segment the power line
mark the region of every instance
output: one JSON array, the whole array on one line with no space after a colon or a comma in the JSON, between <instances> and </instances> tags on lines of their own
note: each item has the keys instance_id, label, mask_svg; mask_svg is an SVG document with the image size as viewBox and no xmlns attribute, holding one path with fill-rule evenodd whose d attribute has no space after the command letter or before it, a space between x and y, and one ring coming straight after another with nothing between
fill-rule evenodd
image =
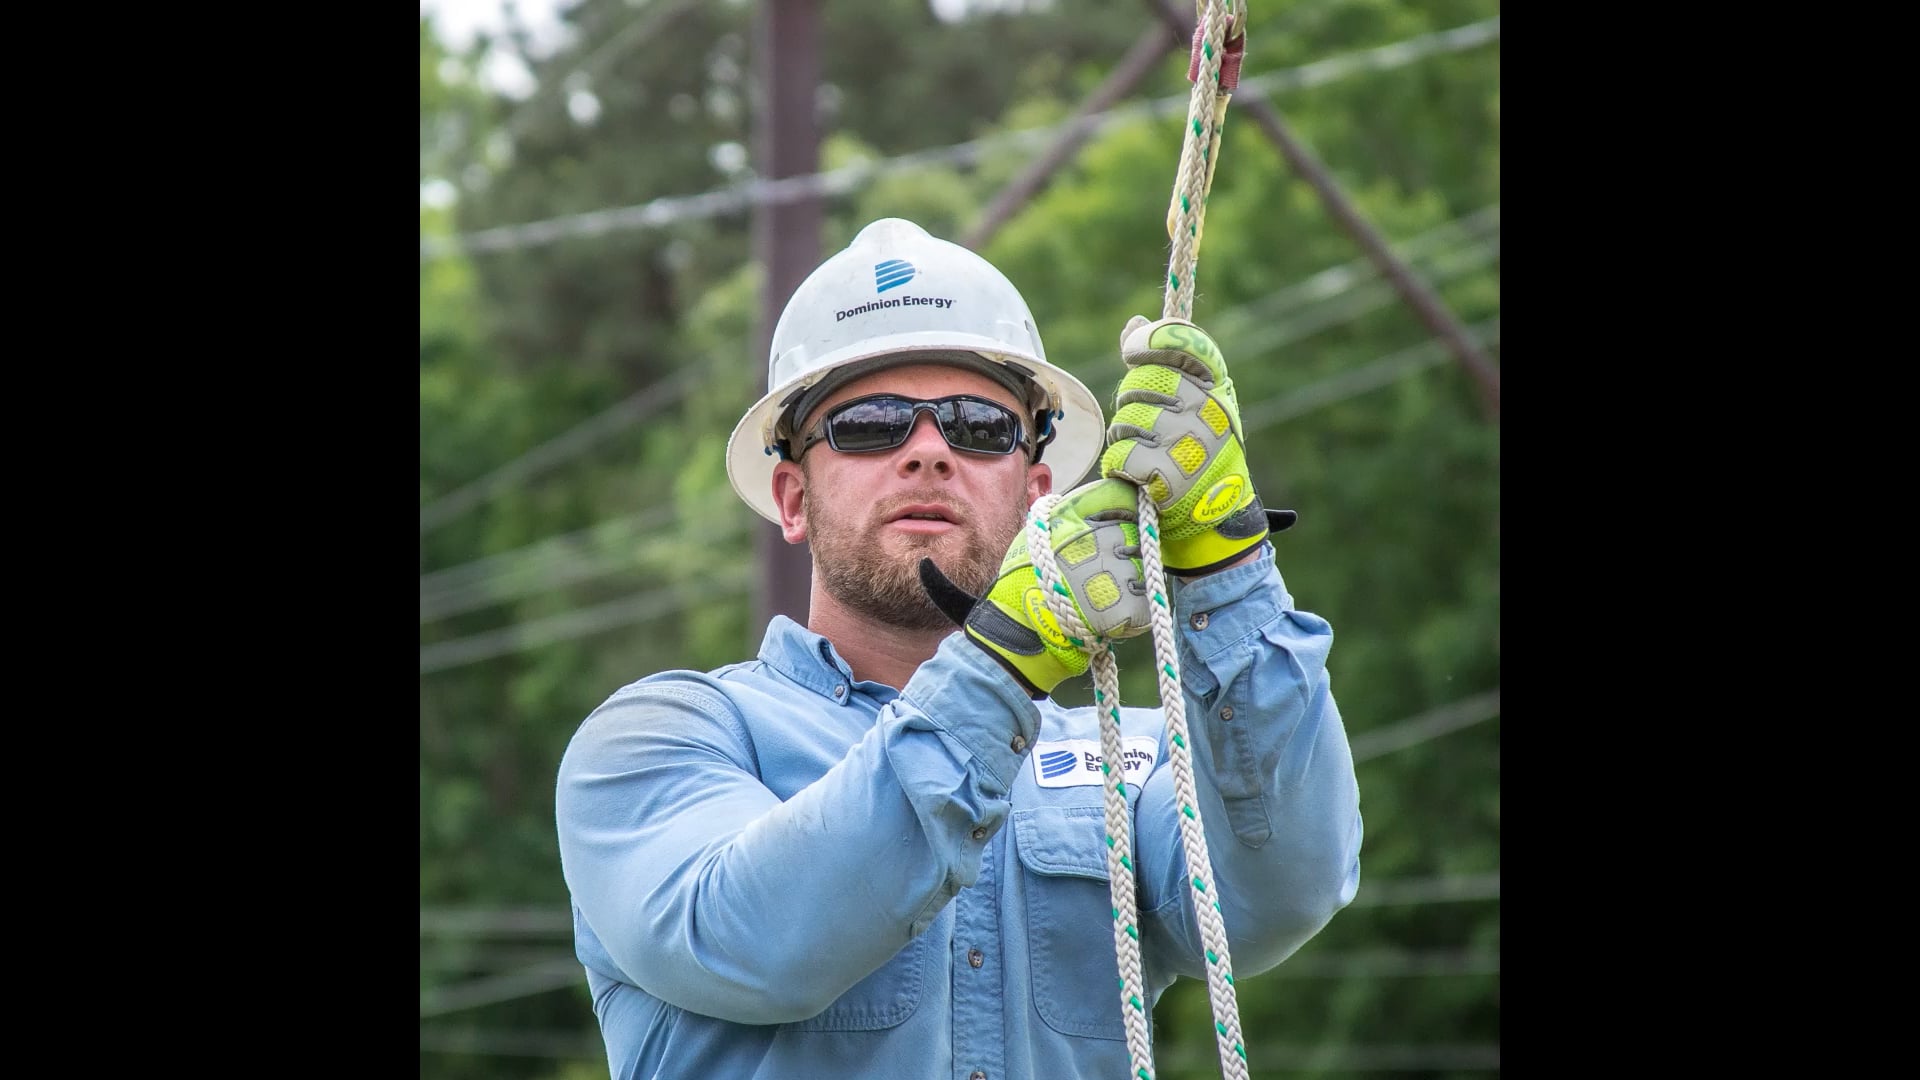
<instances>
[{"instance_id":1,"label":"power line","mask_svg":"<svg viewBox=\"0 0 1920 1080\"><path fill-rule=\"evenodd\" d=\"M1352 904L1356 907L1417 905L1447 902L1459 902L1498 899L1500 895L1500 874L1495 873L1441 877L1391 879L1375 882L1363 882Z\"/></svg>"},{"instance_id":2,"label":"power line","mask_svg":"<svg viewBox=\"0 0 1920 1080\"><path fill-rule=\"evenodd\" d=\"M485 583L488 579L510 576L519 572L523 565L541 565L566 556L568 552L583 545L626 539L634 528L658 515L662 511L657 507L603 520L570 532L549 537L506 551L483 556L462 564L422 574L420 582L423 603L431 596L451 596Z\"/></svg>"},{"instance_id":3,"label":"power line","mask_svg":"<svg viewBox=\"0 0 1920 1080\"><path fill-rule=\"evenodd\" d=\"M1282 977L1370 978L1483 975L1499 973L1499 954L1466 950L1397 951L1378 950L1319 954L1297 954L1262 977Z\"/></svg>"},{"instance_id":4,"label":"power line","mask_svg":"<svg viewBox=\"0 0 1920 1080\"><path fill-rule=\"evenodd\" d=\"M430 989L421 995L421 1017L426 1018L479 1007L574 986L584 987L583 967L573 956L559 956L507 974L485 976L451 987Z\"/></svg>"},{"instance_id":5,"label":"power line","mask_svg":"<svg viewBox=\"0 0 1920 1080\"><path fill-rule=\"evenodd\" d=\"M1047 185L1055 173L1075 157L1096 129L1087 121L1131 94L1154 70L1174 47L1186 44L1186 40L1158 21L1153 21L1098 86L1078 105L1069 121L1054 128L1060 134L999 191L958 240L959 245L978 252L1007 221Z\"/></svg>"},{"instance_id":6,"label":"power line","mask_svg":"<svg viewBox=\"0 0 1920 1080\"><path fill-rule=\"evenodd\" d=\"M464 251L473 254L537 246L570 238L595 237L622 230L657 227L738 212L760 205L844 194L886 175L936 164L971 164L987 151L1001 149L1032 150L1071 126L1090 125L1096 134L1120 123L1184 113L1189 95L1179 94L1105 110L1043 127L1000 133L964 142L777 180L760 179L692 195L660 197L641 204L564 215L538 221L479 230L450 238L422 237L421 259L427 261ZM1482 21L1243 80L1238 93L1279 94L1323 85L1356 75L1402 67L1432 55L1463 51L1499 39L1499 16Z\"/></svg>"},{"instance_id":7,"label":"power line","mask_svg":"<svg viewBox=\"0 0 1920 1080\"><path fill-rule=\"evenodd\" d=\"M423 591L420 606L420 623L425 624L452 616L632 568L641 560L637 550L616 554L607 549L556 553L554 557L538 562L531 561L509 568L497 578L443 593L429 594Z\"/></svg>"},{"instance_id":8,"label":"power line","mask_svg":"<svg viewBox=\"0 0 1920 1080\"><path fill-rule=\"evenodd\" d=\"M566 83L582 80L589 82L605 74L608 67L630 49L648 39L656 30L694 4L695 0L654 0L620 29L600 43L562 79L541 81L528 98L519 105L504 126L510 137L523 134L528 117L532 115L534 103L558 90L566 90Z\"/></svg>"},{"instance_id":9,"label":"power line","mask_svg":"<svg viewBox=\"0 0 1920 1080\"><path fill-rule=\"evenodd\" d=\"M1496 689L1437 708L1386 728L1373 730L1354 736L1350 741L1353 761L1358 764L1497 717L1500 711L1500 690Z\"/></svg>"},{"instance_id":10,"label":"power line","mask_svg":"<svg viewBox=\"0 0 1920 1080\"><path fill-rule=\"evenodd\" d=\"M419 673L427 674L628 625L723 596L745 591L752 579L743 567L704 573L700 580L641 592L606 603L515 624L496 630L422 647Z\"/></svg>"},{"instance_id":11,"label":"power line","mask_svg":"<svg viewBox=\"0 0 1920 1080\"><path fill-rule=\"evenodd\" d=\"M663 380L637 392L612 407L421 509L420 530L422 535L449 522L503 490L575 456L588 447L613 434L627 430L631 424L684 397L706 373L690 365Z\"/></svg>"},{"instance_id":12,"label":"power line","mask_svg":"<svg viewBox=\"0 0 1920 1080\"><path fill-rule=\"evenodd\" d=\"M435 591L422 590L420 616L422 624L612 574L638 569L659 562L671 562L684 556L686 540L671 533L679 520L654 517L654 512L643 512L612 520L632 526L624 535L602 527L593 547L557 546L501 568L497 574L468 584ZM744 514L701 519L699 544L712 546L726 543L747 530Z\"/></svg>"},{"instance_id":13,"label":"power line","mask_svg":"<svg viewBox=\"0 0 1920 1080\"><path fill-rule=\"evenodd\" d=\"M1257 403L1242 413L1243 431L1252 432L1390 384L1424 369L1442 364L1450 357L1445 342L1430 338L1420 343L1353 369L1318 381L1286 395ZM1468 332L1485 345L1497 345L1500 339L1499 318L1494 318L1470 327Z\"/></svg>"},{"instance_id":14,"label":"power line","mask_svg":"<svg viewBox=\"0 0 1920 1080\"><path fill-rule=\"evenodd\" d=\"M1342 295L1337 295L1310 309L1310 317L1293 320L1271 322L1265 328L1242 335L1235 345L1236 353L1265 353L1302 340L1324 329L1345 323L1392 303L1396 298L1393 286L1386 282L1376 282ZM1435 283L1450 280L1478 269L1499 258L1500 244L1497 235L1493 240L1454 251L1459 256L1438 261L1428 278Z\"/></svg>"},{"instance_id":15,"label":"power line","mask_svg":"<svg viewBox=\"0 0 1920 1080\"><path fill-rule=\"evenodd\" d=\"M550 1030L502 1031L471 1028L441 1030L422 1028L420 1032L420 1049L424 1052L494 1056L529 1057L560 1060L575 1059L604 1064L606 1056L605 1044L597 1037L577 1032Z\"/></svg>"},{"instance_id":16,"label":"power line","mask_svg":"<svg viewBox=\"0 0 1920 1080\"><path fill-rule=\"evenodd\" d=\"M519 936L543 936L572 931L573 925L569 906L563 905L557 907L532 907L496 909L421 908L420 913L420 931L422 936L469 936L492 935Z\"/></svg>"},{"instance_id":17,"label":"power line","mask_svg":"<svg viewBox=\"0 0 1920 1080\"><path fill-rule=\"evenodd\" d=\"M444 971L470 974L522 968L567 955L554 949L551 945L476 945L470 942L455 941L430 949L424 947L419 962L421 971Z\"/></svg>"},{"instance_id":18,"label":"power line","mask_svg":"<svg viewBox=\"0 0 1920 1080\"><path fill-rule=\"evenodd\" d=\"M1318 272L1302 280L1276 290L1262 298L1233 307L1208 319L1209 326L1219 330L1215 337L1238 340L1240 329L1255 327L1275 317L1350 290L1365 281L1380 277L1379 267L1372 259L1362 256ZM1401 257L1410 260L1428 258L1470 240L1498 233L1500 225L1500 203L1495 203L1441 224L1392 246Z\"/></svg>"}]
</instances>

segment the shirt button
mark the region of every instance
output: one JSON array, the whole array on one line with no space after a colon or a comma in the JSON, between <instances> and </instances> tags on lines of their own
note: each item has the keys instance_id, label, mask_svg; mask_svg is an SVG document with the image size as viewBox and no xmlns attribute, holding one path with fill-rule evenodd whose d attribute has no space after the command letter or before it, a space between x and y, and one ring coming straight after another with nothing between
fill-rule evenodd
<instances>
[{"instance_id":1,"label":"shirt button","mask_svg":"<svg viewBox=\"0 0 1920 1080\"><path fill-rule=\"evenodd\" d=\"M1226 706L1220 711L1220 716L1223 721L1232 721L1234 714L1234 709L1230 706Z\"/></svg>"},{"instance_id":2,"label":"shirt button","mask_svg":"<svg viewBox=\"0 0 1920 1080\"><path fill-rule=\"evenodd\" d=\"M1193 615L1190 620L1190 624L1194 630L1205 630L1209 624L1210 619L1208 613L1204 612L1200 612Z\"/></svg>"},{"instance_id":3,"label":"shirt button","mask_svg":"<svg viewBox=\"0 0 1920 1080\"><path fill-rule=\"evenodd\" d=\"M844 696L846 692L846 686L843 684L838 684L834 689L833 693L836 698Z\"/></svg>"},{"instance_id":4,"label":"shirt button","mask_svg":"<svg viewBox=\"0 0 1920 1080\"><path fill-rule=\"evenodd\" d=\"M968 955L968 963L974 968L978 968L982 967L984 960L984 955L979 949L970 949Z\"/></svg>"},{"instance_id":5,"label":"shirt button","mask_svg":"<svg viewBox=\"0 0 1920 1080\"><path fill-rule=\"evenodd\" d=\"M1013 738L1010 745L1012 750L1016 753L1024 752L1028 744L1023 735L1016 734Z\"/></svg>"},{"instance_id":6,"label":"shirt button","mask_svg":"<svg viewBox=\"0 0 1920 1080\"><path fill-rule=\"evenodd\" d=\"M987 1080L987 1074L981 1070L976 1070L969 1074L968 1080Z\"/></svg>"},{"instance_id":7,"label":"shirt button","mask_svg":"<svg viewBox=\"0 0 1920 1080\"><path fill-rule=\"evenodd\" d=\"M984 840L987 834L987 829L984 827L976 827L971 834L972 838L976 840Z\"/></svg>"}]
</instances>

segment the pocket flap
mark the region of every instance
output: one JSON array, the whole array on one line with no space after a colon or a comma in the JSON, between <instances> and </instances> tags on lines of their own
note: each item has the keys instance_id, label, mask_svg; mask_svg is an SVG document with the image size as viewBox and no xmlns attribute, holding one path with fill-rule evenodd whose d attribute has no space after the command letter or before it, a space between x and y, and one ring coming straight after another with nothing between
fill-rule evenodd
<instances>
[{"instance_id":1,"label":"pocket flap","mask_svg":"<svg viewBox=\"0 0 1920 1080\"><path fill-rule=\"evenodd\" d=\"M1104 807L1040 807L1014 811L1013 818L1016 846L1020 860L1028 869L1038 874L1074 876L1109 881Z\"/></svg>"}]
</instances>

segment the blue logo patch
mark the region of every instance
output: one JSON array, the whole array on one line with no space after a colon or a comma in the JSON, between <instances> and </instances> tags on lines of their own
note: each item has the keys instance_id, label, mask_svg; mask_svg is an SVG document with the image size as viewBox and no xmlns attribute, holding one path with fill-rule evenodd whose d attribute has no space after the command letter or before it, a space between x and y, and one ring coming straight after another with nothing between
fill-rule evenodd
<instances>
[{"instance_id":1,"label":"blue logo patch","mask_svg":"<svg viewBox=\"0 0 1920 1080\"><path fill-rule=\"evenodd\" d=\"M1078 764L1078 755L1069 749L1042 753L1039 759L1042 777L1050 779L1072 771Z\"/></svg>"},{"instance_id":2,"label":"blue logo patch","mask_svg":"<svg viewBox=\"0 0 1920 1080\"><path fill-rule=\"evenodd\" d=\"M881 292L908 283L917 273L917 268L905 260L895 259L881 262L875 265L876 292Z\"/></svg>"}]
</instances>

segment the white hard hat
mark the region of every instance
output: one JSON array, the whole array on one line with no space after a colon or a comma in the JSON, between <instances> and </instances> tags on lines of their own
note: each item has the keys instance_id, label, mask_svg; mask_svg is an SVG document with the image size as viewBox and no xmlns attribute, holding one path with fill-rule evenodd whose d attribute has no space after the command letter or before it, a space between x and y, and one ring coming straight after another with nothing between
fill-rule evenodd
<instances>
[{"instance_id":1,"label":"white hard hat","mask_svg":"<svg viewBox=\"0 0 1920 1080\"><path fill-rule=\"evenodd\" d=\"M1001 381L1030 404L1024 419L1028 438L1040 440L1058 491L1073 487L1095 462L1103 446L1106 425L1101 407L1091 392L1071 374L1048 363L1029 307L1005 275L968 248L931 236L916 224L898 218L883 218L864 227L847 248L826 260L799 285L784 309L772 335L766 395L748 410L729 436L726 470L737 494L763 518L779 523L771 482L774 466L788 451L786 425L803 421L808 410L839 384L888 366L921 361L970 367Z\"/></svg>"}]
</instances>

